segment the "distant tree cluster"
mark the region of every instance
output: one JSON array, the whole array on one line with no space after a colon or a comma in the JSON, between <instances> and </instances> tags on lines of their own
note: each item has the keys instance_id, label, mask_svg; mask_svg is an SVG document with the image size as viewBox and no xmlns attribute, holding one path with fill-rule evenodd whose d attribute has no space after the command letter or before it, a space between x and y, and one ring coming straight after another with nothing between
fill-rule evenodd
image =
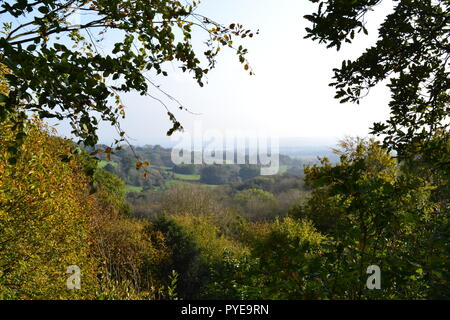
<instances>
[{"instance_id":1,"label":"distant tree cluster","mask_svg":"<svg viewBox=\"0 0 450 320\"><path fill-rule=\"evenodd\" d=\"M172 171L175 173L190 175L197 174L198 170L196 165L190 164L192 165L177 165L172 168Z\"/></svg>"}]
</instances>

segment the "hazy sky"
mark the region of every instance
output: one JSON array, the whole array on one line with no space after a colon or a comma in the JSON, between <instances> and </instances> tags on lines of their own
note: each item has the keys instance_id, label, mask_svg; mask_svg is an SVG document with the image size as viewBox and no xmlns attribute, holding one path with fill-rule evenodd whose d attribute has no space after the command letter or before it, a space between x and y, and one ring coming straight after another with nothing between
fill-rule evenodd
<instances>
[{"instance_id":1,"label":"hazy sky","mask_svg":"<svg viewBox=\"0 0 450 320\"><path fill-rule=\"evenodd\" d=\"M324 45L305 38L305 27L310 24L302 17L314 11L316 7L306 0L203 0L199 12L217 21L227 25L233 22L239 22L248 28L261 30L259 35L241 43L250 50L248 58L257 76L250 76L244 71L235 54L227 49L219 58L219 65L208 76L208 84L201 89L189 74L183 74L175 64L166 66L170 74L167 78L154 78L155 82L161 85L163 89L180 100L194 112L202 114L198 116L182 112L174 112L187 130L191 130L193 122L201 122L203 129L215 129L225 132L226 129L257 130L272 132L281 137L342 137L346 135L367 136L372 122L386 120L388 112L389 91L382 85L372 90L359 106L354 104L341 104L333 99L334 90L327 85L331 82L332 69L341 65L342 60L355 58L368 46L375 43L377 36L377 28L391 8L391 1L386 1L367 17L369 34L351 45L345 45L339 53L334 49L326 49ZM150 98L128 93L122 97L127 109L127 119L122 122L122 126L135 144L159 143L165 139L165 134L171 126L163 106ZM101 126L100 141L110 143L115 132L107 126ZM196 45L202 51L201 40L206 39L206 34L198 31ZM70 132L67 125L60 125L60 134L66 135ZM177 111L175 104L172 111Z\"/></svg>"}]
</instances>

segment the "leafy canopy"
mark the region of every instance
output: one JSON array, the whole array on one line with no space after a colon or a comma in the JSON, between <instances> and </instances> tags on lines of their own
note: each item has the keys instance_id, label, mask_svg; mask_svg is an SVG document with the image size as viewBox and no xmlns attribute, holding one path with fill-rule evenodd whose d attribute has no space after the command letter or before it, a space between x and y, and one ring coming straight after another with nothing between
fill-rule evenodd
<instances>
[{"instance_id":1,"label":"leafy canopy","mask_svg":"<svg viewBox=\"0 0 450 320\"><path fill-rule=\"evenodd\" d=\"M53 132L39 121L28 122L28 134L22 146L23 151L15 164L8 163L8 142L15 139L16 134L11 123L0 123L0 239L0 299L68 299L93 298L97 283L96 279L98 262L91 255L90 219L97 201L89 192L89 181L77 159L73 158L68 162L62 162L61 158L69 153L72 147L70 142L53 136ZM69 265L77 265L82 269L83 284L81 290L72 293L65 285L67 277L66 271Z\"/></svg>"},{"instance_id":2,"label":"leafy canopy","mask_svg":"<svg viewBox=\"0 0 450 320\"><path fill-rule=\"evenodd\" d=\"M336 88L336 97L344 103L349 101L359 103L372 87L383 81L388 79L392 97L390 102L391 116L385 123L375 123L372 128L372 134L386 135L385 144L401 152L409 142L426 139L439 130L447 130L449 123L450 81L449 70L450 44L449 40L450 28L450 2L446 0L395 0L393 12L388 15L378 30L379 38L375 45L367 49L360 57L353 61L349 60L343 62L341 67L334 69L333 83L329 85ZM343 43L351 43L357 33L367 34L365 15L383 1L379 0L359 0L355 1L341 0L310 0L315 3L319 3L318 12L304 17L313 23L312 27L306 29L308 38L327 44L328 49L334 47L339 50Z\"/></svg>"},{"instance_id":3,"label":"leafy canopy","mask_svg":"<svg viewBox=\"0 0 450 320\"><path fill-rule=\"evenodd\" d=\"M206 74L216 66L216 58L222 47L229 47L236 51L246 70L253 74L244 56L248 51L241 46L235 49L233 39L253 37L253 33L236 22L226 27L196 12L200 1L184 1L148 0L33 0L0 1L0 15L4 26L0 38L0 61L12 71L7 77L11 89L9 96L1 95L0 99L6 106L0 110L0 121L4 121L8 114L29 111L35 112L42 118L69 119L73 128L72 133L87 145L94 145L98 139L96 133L100 119L115 125L122 140L125 134L120 130L119 121L124 115L124 107L120 101L119 95L124 92L135 91L152 97L152 91L162 91L150 78L147 72L158 75L168 76L163 66L167 62L177 62L183 72L190 72L200 86L204 85ZM206 33L206 49L202 56L192 46L195 27ZM160 101L167 109L173 128L168 131L169 135L182 127L168 107ZM105 37L116 40L110 53L102 47ZM164 92L181 110L186 108L174 98Z\"/></svg>"},{"instance_id":4,"label":"leafy canopy","mask_svg":"<svg viewBox=\"0 0 450 320\"><path fill-rule=\"evenodd\" d=\"M446 192L436 190L436 186L400 163L375 141L356 140L344 140L339 151L341 161L335 165L322 158L322 164L305 168L306 180L307 185L312 188L311 196L305 204L292 209L290 213L297 218L309 219L327 239L322 248L324 250L323 261L316 270L324 285L322 291L327 297L343 299L398 299L407 299L440 298L447 295L448 253L448 209L443 202L440 207L436 196ZM367 267L374 264L380 266L383 271L382 290L366 290Z\"/></svg>"}]
</instances>

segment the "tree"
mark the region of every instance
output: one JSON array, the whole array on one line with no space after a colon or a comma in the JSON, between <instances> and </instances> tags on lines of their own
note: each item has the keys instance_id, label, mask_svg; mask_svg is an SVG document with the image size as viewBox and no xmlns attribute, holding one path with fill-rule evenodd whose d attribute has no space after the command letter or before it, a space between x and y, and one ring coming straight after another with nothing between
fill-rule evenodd
<instances>
[{"instance_id":1,"label":"tree","mask_svg":"<svg viewBox=\"0 0 450 320\"><path fill-rule=\"evenodd\" d=\"M372 134L385 135L385 145L393 148L402 154L410 142L428 140L436 131L449 129L450 81L449 69L450 47L449 37L450 29L450 2L446 0L403 0L396 1L393 13L389 14L378 30L379 39L375 45L367 49L360 57L353 61L349 60L343 62L341 67L334 69L333 81L330 85L336 88L336 97L343 103L348 101L358 103L376 85L385 80L390 80L388 85L392 94L390 105L391 113L390 118L384 123L375 123L372 128ZM343 1L331 0L320 1L310 0L319 4L318 12L304 17L313 23L312 27L306 29L308 38L327 44L328 48L335 47L338 51L343 43L352 43L356 33L367 33L365 15L382 1L380 0Z\"/></svg>"},{"instance_id":2,"label":"tree","mask_svg":"<svg viewBox=\"0 0 450 320\"><path fill-rule=\"evenodd\" d=\"M73 128L72 133L79 137L86 145L93 146L98 140L96 133L100 119L117 127L120 137L125 137L119 125L120 118L124 116L124 107L120 102L120 93L132 91L152 97L151 86L155 92L161 90L146 73L151 72L165 76L164 63L176 60L183 72L190 72L200 86L204 86L205 76L216 64L216 59L222 47L233 48L248 71L252 73L245 58L247 50L240 46L234 49L234 38L253 37L253 33L237 23L225 26L195 12L200 1L185 2L161 0L144 1L100 0L17 0L13 1L1 1L0 12L4 27L0 41L0 61L12 71L6 76L11 89L9 96L0 95L0 101L6 104L0 111L0 121L4 121L8 115L33 111L43 118L69 119ZM192 45L195 27L206 32L206 48L203 61ZM110 53L102 53L97 46L107 35L113 35L117 40ZM161 101L166 107L174 128L168 131L169 135L182 127L168 107ZM187 109L170 95L166 94L170 101L174 101L180 109Z\"/></svg>"},{"instance_id":3,"label":"tree","mask_svg":"<svg viewBox=\"0 0 450 320\"><path fill-rule=\"evenodd\" d=\"M39 122L27 123L28 135L22 146L22 152L13 165L7 161L7 150L10 140L14 140L17 133L12 123L3 122L0 126L0 239L0 299L47 299L94 298L97 285L97 269L98 261L92 257L90 243L90 215L95 205L95 199L89 192L89 180L83 171L83 166L74 158L61 161L71 151L72 143L53 136L47 127ZM68 276L66 269L73 264L79 266L82 271L82 290L68 291L65 283Z\"/></svg>"},{"instance_id":4,"label":"tree","mask_svg":"<svg viewBox=\"0 0 450 320\"><path fill-rule=\"evenodd\" d=\"M241 165L239 172L239 176L244 180L248 180L256 177L260 175L261 169L259 166L255 165L243 165L242 167Z\"/></svg>"},{"instance_id":5,"label":"tree","mask_svg":"<svg viewBox=\"0 0 450 320\"><path fill-rule=\"evenodd\" d=\"M161 204L161 211L175 215L192 214L198 216L207 216L213 214L219 214L221 208L217 200L218 196L211 190L202 186L186 185L180 184L182 185L176 185L167 190L162 193Z\"/></svg>"},{"instance_id":6,"label":"tree","mask_svg":"<svg viewBox=\"0 0 450 320\"><path fill-rule=\"evenodd\" d=\"M54 137L55 131L51 130L40 121L26 121L27 133L14 163L8 157L8 148L17 135L17 128L11 120L0 123L0 239L0 299L141 299L170 298L174 296L175 282L171 282L169 286L163 286L153 271L145 266L163 264L168 253L163 239L156 237L150 239L144 231L148 226L148 222L130 218L130 209L125 202L125 185L118 177L98 167L98 162L80 147L74 147L72 141ZM81 268L81 290L67 290L66 281L69 275L65 272L71 264ZM6 95L8 87L3 85L3 74L0 73L1 92Z\"/></svg>"},{"instance_id":7,"label":"tree","mask_svg":"<svg viewBox=\"0 0 450 320\"><path fill-rule=\"evenodd\" d=\"M260 286L261 290L259 298L266 299L316 299L323 296L323 292L316 274L318 267L321 263L321 242L325 239L308 220L297 220L290 218L278 219L270 225L267 231L262 233L254 241L252 251L253 256L259 259L259 270L262 274L259 276L262 282Z\"/></svg>"},{"instance_id":8,"label":"tree","mask_svg":"<svg viewBox=\"0 0 450 320\"><path fill-rule=\"evenodd\" d=\"M174 269L180 276L180 280L178 288L178 294L183 298L190 298L195 297L205 280L206 272L204 264L200 255L199 249L192 235L173 219L163 216L154 221L151 225L146 228L146 233L151 234L162 233L166 240L166 244L170 251L170 257L168 261L160 266L160 274L163 279L167 279Z\"/></svg>"},{"instance_id":9,"label":"tree","mask_svg":"<svg viewBox=\"0 0 450 320\"><path fill-rule=\"evenodd\" d=\"M172 169L173 172L176 173L180 174L193 175L197 173L197 169L196 165L192 164L188 165L175 165Z\"/></svg>"},{"instance_id":10,"label":"tree","mask_svg":"<svg viewBox=\"0 0 450 320\"><path fill-rule=\"evenodd\" d=\"M239 256L228 254L224 255L222 264L217 266L213 273L215 281L207 286L206 291L209 296L216 299L239 299L243 300L272 299L316 299L325 295L315 274L321 262L321 244L325 239L307 220L299 221L291 218L277 219L274 223L250 224L246 227L246 237L245 242L249 245L250 252Z\"/></svg>"},{"instance_id":11,"label":"tree","mask_svg":"<svg viewBox=\"0 0 450 320\"><path fill-rule=\"evenodd\" d=\"M259 189L249 189L238 192L233 199L237 210L241 211L241 215L249 219L254 220L258 220L271 219L279 213L278 203L276 198L272 193Z\"/></svg>"},{"instance_id":12,"label":"tree","mask_svg":"<svg viewBox=\"0 0 450 320\"><path fill-rule=\"evenodd\" d=\"M324 252L322 267L317 270L325 285L324 290L330 298L360 299L365 298L437 298L446 296L448 292L444 284L448 281L446 262L449 256L448 247L444 244L449 227L448 214L440 211L431 196L435 186L419 176L407 173L398 162L387 151L374 142L351 140L342 142L341 161L336 165L331 165L325 158L321 165L305 168L307 184L313 189L311 197L305 205L292 210L291 214L296 217L310 219L321 233L328 238L323 247ZM370 291L365 288L367 267L375 264L383 269L383 290Z\"/></svg>"},{"instance_id":13,"label":"tree","mask_svg":"<svg viewBox=\"0 0 450 320\"><path fill-rule=\"evenodd\" d=\"M215 185L222 185L227 183L237 178L237 171L236 167L232 166L216 165L209 165L202 168L200 174L201 176L200 181L203 183Z\"/></svg>"}]
</instances>

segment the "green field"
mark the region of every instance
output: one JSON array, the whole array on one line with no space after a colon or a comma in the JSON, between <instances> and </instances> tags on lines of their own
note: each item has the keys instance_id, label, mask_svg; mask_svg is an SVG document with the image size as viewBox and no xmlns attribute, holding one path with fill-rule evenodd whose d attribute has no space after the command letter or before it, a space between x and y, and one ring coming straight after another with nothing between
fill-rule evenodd
<instances>
[{"instance_id":1,"label":"green field","mask_svg":"<svg viewBox=\"0 0 450 320\"><path fill-rule=\"evenodd\" d=\"M199 181L200 179L200 175L192 175L182 174L174 173L174 177L177 179L185 181Z\"/></svg>"},{"instance_id":2,"label":"green field","mask_svg":"<svg viewBox=\"0 0 450 320\"><path fill-rule=\"evenodd\" d=\"M193 184L201 186L210 187L216 187L216 186L199 183L200 179L200 175L196 174L183 174L173 173L173 180L168 181L161 187L155 187L155 189L168 189L180 185L189 185ZM130 185L126 185L125 188L126 193L135 192L142 192L143 187L134 186ZM117 168L118 165L119 164L113 161L108 161L102 160L97 163L100 168L104 168L108 164L110 164ZM164 171L171 172L171 168L167 167L157 166L151 165L150 167L155 169L159 169Z\"/></svg>"},{"instance_id":3,"label":"green field","mask_svg":"<svg viewBox=\"0 0 450 320\"><path fill-rule=\"evenodd\" d=\"M134 186L128 185L126 185L125 188L126 193L135 192L141 192L143 189L143 187Z\"/></svg>"}]
</instances>

